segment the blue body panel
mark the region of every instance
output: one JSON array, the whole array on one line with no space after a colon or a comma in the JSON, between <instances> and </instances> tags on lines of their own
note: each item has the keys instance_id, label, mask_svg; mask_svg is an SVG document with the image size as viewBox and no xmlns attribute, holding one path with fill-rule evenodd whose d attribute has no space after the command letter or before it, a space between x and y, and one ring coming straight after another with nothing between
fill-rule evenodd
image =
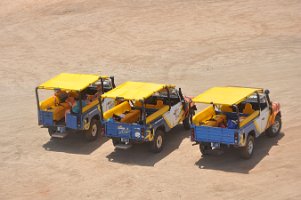
<instances>
[{"instance_id":1,"label":"blue body panel","mask_svg":"<svg viewBox=\"0 0 301 200\"><path fill-rule=\"evenodd\" d=\"M97 105L91 108L81 115L79 114L66 113L65 123L63 122L58 123L55 121L53 121L53 113L51 112L40 110L39 113L39 125L41 125L47 127L55 127L59 126L61 127L65 127L69 129L79 130L83 130L84 129L83 124L83 119L88 119L89 122L91 122L91 119L97 115L100 116L100 112Z\"/></svg>"},{"instance_id":2,"label":"blue body panel","mask_svg":"<svg viewBox=\"0 0 301 200\"><path fill-rule=\"evenodd\" d=\"M67 113L66 118L66 126L67 128L76 129L78 128L77 122L78 120L78 116L74 115L70 113Z\"/></svg>"},{"instance_id":3,"label":"blue body panel","mask_svg":"<svg viewBox=\"0 0 301 200\"><path fill-rule=\"evenodd\" d=\"M39 123L44 126L52 126L54 125L53 118L53 113L51 112L43 111L39 111L39 113L40 119L39 117L40 122Z\"/></svg>"},{"instance_id":4,"label":"blue body panel","mask_svg":"<svg viewBox=\"0 0 301 200\"><path fill-rule=\"evenodd\" d=\"M140 141L144 141L144 138L147 136L142 134L141 133L141 129L143 129L143 132L146 133L146 128L144 125L136 124L131 124L116 122L110 120L105 122L105 136L110 137L121 138L135 140ZM139 132L141 134L136 134Z\"/></svg>"},{"instance_id":5,"label":"blue body panel","mask_svg":"<svg viewBox=\"0 0 301 200\"><path fill-rule=\"evenodd\" d=\"M233 145L235 144L234 139L234 135L237 130L235 129L231 129L215 127L203 126L194 126L195 137L195 141L202 142L209 142L220 143L224 144Z\"/></svg>"},{"instance_id":6,"label":"blue body panel","mask_svg":"<svg viewBox=\"0 0 301 200\"><path fill-rule=\"evenodd\" d=\"M242 127L238 129L233 129L216 127L202 126L197 126L193 125L192 127L194 130L194 141L199 142L217 143L229 145L233 145L244 146L249 133L253 131L255 133L255 137L258 137L260 134L256 128L255 123L255 121L250 121L249 123ZM235 134L236 132L238 137L237 140L237 144L235 141Z\"/></svg>"}]
</instances>

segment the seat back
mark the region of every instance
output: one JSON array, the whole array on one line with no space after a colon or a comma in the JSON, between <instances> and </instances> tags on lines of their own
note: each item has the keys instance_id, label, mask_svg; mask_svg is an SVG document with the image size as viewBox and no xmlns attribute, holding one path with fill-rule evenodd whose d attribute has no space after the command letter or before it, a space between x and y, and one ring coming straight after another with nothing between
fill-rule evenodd
<instances>
[{"instance_id":1,"label":"seat back","mask_svg":"<svg viewBox=\"0 0 301 200\"><path fill-rule=\"evenodd\" d=\"M130 111L131 109L130 105L128 101L125 101L121 103L109 110L104 113L103 116L104 119L107 120L113 116L113 114L119 115L127 111Z\"/></svg>"},{"instance_id":2,"label":"seat back","mask_svg":"<svg viewBox=\"0 0 301 200\"><path fill-rule=\"evenodd\" d=\"M244 108L243 111L244 114L248 114L248 115L252 114L255 110L253 109L251 104L250 103L246 103Z\"/></svg>"},{"instance_id":3,"label":"seat back","mask_svg":"<svg viewBox=\"0 0 301 200\"><path fill-rule=\"evenodd\" d=\"M211 105L209 106L200 112L198 113L192 118L193 124L198 125L200 125L201 122L204 122L210 119L215 115L215 111L213 106Z\"/></svg>"},{"instance_id":4,"label":"seat back","mask_svg":"<svg viewBox=\"0 0 301 200\"><path fill-rule=\"evenodd\" d=\"M152 114L147 117L146 120L146 124L148 124L154 120L160 117L165 113L168 112L169 108L170 107L166 105L164 106Z\"/></svg>"},{"instance_id":5,"label":"seat back","mask_svg":"<svg viewBox=\"0 0 301 200\"><path fill-rule=\"evenodd\" d=\"M57 96L53 96L45 100L40 103L40 109L42 110L46 110L52 108L56 106L60 103L59 98Z\"/></svg>"},{"instance_id":6,"label":"seat back","mask_svg":"<svg viewBox=\"0 0 301 200\"><path fill-rule=\"evenodd\" d=\"M146 103L145 108L155 109L159 109L163 107L164 106L164 102L161 100L157 100L155 105L151 104L147 104ZM135 104L136 107L142 107L142 106L141 102L137 101Z\"/></svg>"},{"instance_id":7,"label":"seat back","mask_svg":"<svg viewBox=\"0 0 301 200\"><path fill-rule=\"evenodd\" d=\"M224 112L233 112L233 110L230 106L224 105L221 106L221 111Z\"/></svg>"},{"instance_id":8,"label":"seat back","mask_svg":"<svg viewBox=\"0 0 301 200\"><path fill-rule=\"evenodd\" d=\"M258 117L260 113L258 112L260 111L256 111L254 112L250 115L241 121L239 125L240 127L240 128L244 126L253 120L257 117Z\"/></svg>"},{"instance_id":9,"label":"seat back","mask_svg":"<svg viewBox=\"0 0 301 200\"><path fill-rule=\"evenodd\" d=\"M121 119L120 122L127 123L133 123L137 122L140 116L140 110L132 110L124 116L125 117Z\"/></svg>"}]
</instances>

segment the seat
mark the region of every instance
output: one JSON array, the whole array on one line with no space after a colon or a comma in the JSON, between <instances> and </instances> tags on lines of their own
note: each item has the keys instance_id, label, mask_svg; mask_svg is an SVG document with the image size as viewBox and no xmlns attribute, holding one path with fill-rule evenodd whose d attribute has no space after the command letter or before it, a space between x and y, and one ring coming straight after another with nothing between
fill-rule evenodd
<instances>
[{"instance_id":1,"label":"seat","mask_svg":"<svg viewBox=\"0 0 301 200\"><path fill-rule=\"evenodd\" d=\"M55 107L56 106L60 103L59 98L55 96L53 96L45 100L40 103L40 109L43 110L47 111L48 110Z\"/></svg>"},{"instance_id":2,"label":"seat","mask_svg":"<svg viewBox=\"0 0 301 200\"><path fill-rule=\"evenodd\" d=\"M109 110L105 112L104 111L103 117L106 121L107 120L112 117L113 117L113 114L118 115L119 115L127 111L131 111L131 109L130 105L128 101L125 101L121 103Z\"/></svg>"},{"instance_id":3,"label":"seat","mask_svg":"<svg viewBox=\"0 0 301 200\"><path fill-rule=\"evenodd\" d=\"M208 106L208 107L204 109L200 112L193 116L192 120L195 125L199 125L210 119L215 115L215 111L213 106L212 105Z\"/></svg>"},{"instance_id":4,"label":"seat","mask_svg":"<svg viewBox=\"0 0 301 200\"><path fill-rule=\"evenodd\" d=\"M166 105L164 106L152 114L147 117L146 120L146 124L148 124L154 120L160 117L169 110L169 106Z\"/></svg>"},{"instance_id":5,"label":"seat","mask_svg":"<svg viewBox=\"0 0 301 200\"><path fill-rule=\"evenodd\" d=\"M256 111L253 109L251 104L250 103L246 103L244 108L243 111L244 114L248 114L249 115L253 113L254 112Z\"/></svg>"},{"instance_id":6,"label":"seat","mask_svg":"<svg viewBox=\"0 0 301 200\"><path fill-rule=\"evenodd\" d=\"M230 106L224 105L221 106L221 111L224 112L233 112L233 110Z\"/></svg>"},{"instance_id":7,"label":"seat","mask_svg":"<svg viewBox=\"0 0 301 200\"><path fill-rule=\"evenodd\" d=\"M217 121L218 124L225 123L226 121L226 115L216 115L212 117L214 118L213 119L216 121Z\"/></svg>"},{"instance_id":8,"label":"seat","mask_svg":"<svg viewBox=\"0 0 301 200\"><path fill-rule=\"evenodd\" d=\"M126 115L125 113L124 119L123 117L120 121L126 123L133 123L137 122L140 116L140 111L138 110L133 110L129 111Z\"/></svg>"},{"instance_id":9,"label":"seat","mask_svg":"<svg viewBox=\"0 0 301 200\"><path fill-rule=\"evenodd\" d=\"M159 109L163 107L164 106L164 102L161 100L157 100L155 105L153 104L147 104L146 103L145 108L154 109ZM141 102L137 101L135 103L135 107L142 107L142 106Z\"/></svg>"}]
</instances>

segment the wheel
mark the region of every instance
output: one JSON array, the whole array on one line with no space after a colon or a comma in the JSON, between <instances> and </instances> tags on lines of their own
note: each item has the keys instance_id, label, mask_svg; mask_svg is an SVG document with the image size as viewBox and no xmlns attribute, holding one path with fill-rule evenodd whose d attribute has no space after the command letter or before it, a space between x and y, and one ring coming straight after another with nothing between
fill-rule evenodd
<instances>
[{"instance_id":1,"label":"wheel","mask_svg":"<svg viewBox=\"0 0 301 200\"><path fill-rule=\"evenodd\" d=\"M48 128L48 132L50 136L51 138L52 136L56 131L56 128L54 127L50 127Z\"/></svg>"},{"instance_id":2,"label":"wheel","mask_svg":"<svg viewBox=\"0 0 301 200\"><path fill-rule=\"evenodd\" d=\"M161 152L163 148L164 142L164 132L161 130L157 129L155 133L154 139L150 144L150 148L152 152L157 153Z\"/></svg>"},{"instance_id":3,"label":"wheel","mask_svg":"<svg viewBox=\"0 0 301 200\"><path fill-rule=\"evenodd\" d=\"M112 142L114 146L115 146L121 143L121 142L120 138L112 138Z\"/></svg>"},{"instance_id":4,"label":"wheel","mask_svg":"<svg viewBox=\"0 0 301 200\"><path fill-rule=\"evenodd\" d=\"M189 116L183 120L183 125L185 130L190 130L191 128L191 116Z\"/></svg>"},{"instance_id":5,"label":"wheel","mask_svg":"<svg viewBox=\"0 0 301 200\"><path fill-rule=\"evenodd\" d=\"M246 142L246 146L242 147L241 146L240 153L242 158L247 159L251 158L252 154L253 154L254 146L254 137L251 135L249 135Z\"/></svg>"},{"instance_id":6,"label":"wheel","mask_svg":"<svg viewBox=\"0 0 301 200\"><path fill-rule=\"evenodd\" d=\"M210 150L211 150L211 147L209 145L200 143L199 146L200 151L203 156L204 156L208 155Z\"/></svg>"},{"instance_id":7,"label":"wheel","mask_svg":"<svg viewBox=\"0 0 301 200\"><path fill-rule=\"evenodd\" d=\"M279 133L281 129L282 125L281 118L278 114L275 118L274 124L270 127L268 129L266 133L268 137L276 137Z\"/></svg>"},{"instance_id":8,"label":"wheel","mask_svg":"<svg viewBox=\"0 0 301 200\"><path fill-rule=\"evenodd\" d=\"M100 126L99 122L95 119L92 119L90 123L90 126L88 130L86 131L85 132L85 136L88 141L92 141L96 140L98 136L100 133Z\"/></svg>"}]
</instances>

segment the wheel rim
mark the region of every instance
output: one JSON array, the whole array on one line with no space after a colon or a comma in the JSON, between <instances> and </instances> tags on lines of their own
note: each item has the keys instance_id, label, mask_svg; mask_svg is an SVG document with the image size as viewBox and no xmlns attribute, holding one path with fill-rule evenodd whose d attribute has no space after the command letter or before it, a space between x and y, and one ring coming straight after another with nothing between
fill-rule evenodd
<instances>
[{"instance_id":1,"label":"wheel rim","mask_svg":"<svg viewBox=\"0 0 301 200\"><path fill-rule=\"evenodd\" d=\"M277 133L280 127L280 124L278 120L276 120L273 125L272 128L273 133Z\"/></svg>"},{"instance_id":2,"label":"wheel rim","mask_svg":"<svg viewBox=\"0 0 301 200\"><path fill-rule=\"evenodd\" d=\"M251 155L253 151L253 147L254 147L252 140L251 139L248 143L248 151L249 155Z\"/></svg>"},{"instance_id":3,"label":"wheel rim","mask_svg":"<svg viewBox=\"0 0 301 200\"><path fill-rule=\"evenodd\" d=\"M91 133L94 138L97 134L97 125L95 124L93 124L91 132Z\"/></svg>"},{"instance_id":4,"label":"wheel rim","mask_svg":"<svg viewBox=\"0 0 301 200\"><path fill-rule=\"evenodd\" d=\"M157 138L156 142L157 148L161 148L163 140L162 136L160 134Z\"/></svg>"}]
</instances>

